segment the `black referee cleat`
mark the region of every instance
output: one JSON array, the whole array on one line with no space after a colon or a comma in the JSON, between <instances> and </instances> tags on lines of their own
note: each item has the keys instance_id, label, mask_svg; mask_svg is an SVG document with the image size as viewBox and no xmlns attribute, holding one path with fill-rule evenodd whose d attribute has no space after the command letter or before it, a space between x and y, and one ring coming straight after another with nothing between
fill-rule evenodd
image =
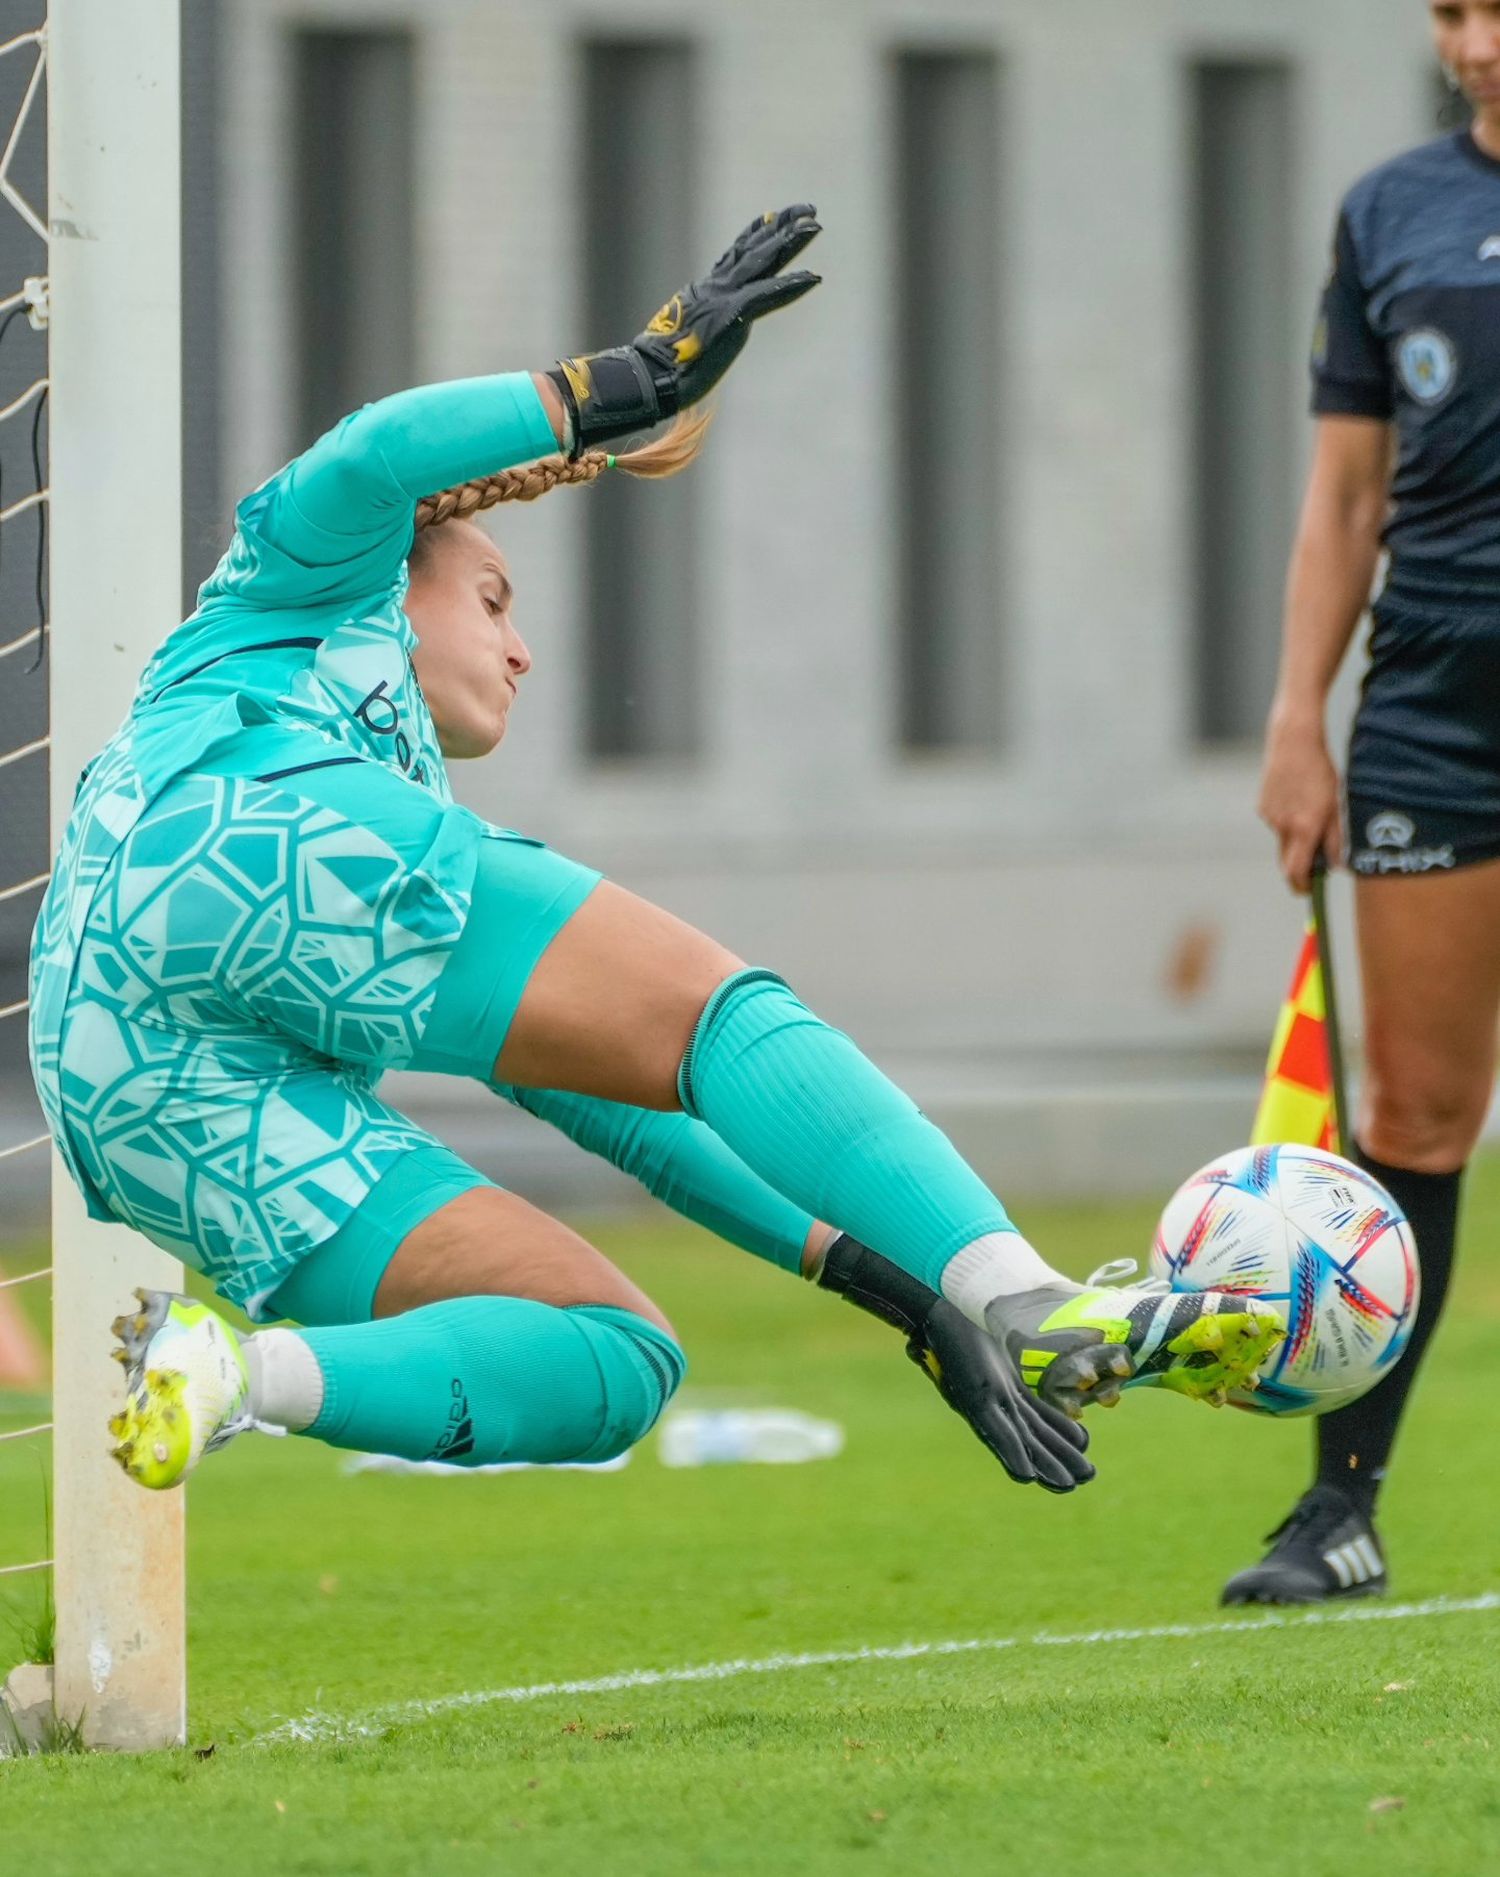
<instances>
[{"instance_id":1,"label":"black referee cleat","mask_svg":"<svg viewBox=\"0 0 1500 1877\"><path fill-rule=\"evenodd\" d=\"M1344 1493L1325 1485L1315 1485L1305 1494L1285 1521L1269 1537L1272 1547L1262 1561L1230 1578L1221 1595L1223 1605L1264 1604L1288 1605L1385 1594L1388 1584L1385 1562L1371 1520Z\"/></svg>"}]
</instances>

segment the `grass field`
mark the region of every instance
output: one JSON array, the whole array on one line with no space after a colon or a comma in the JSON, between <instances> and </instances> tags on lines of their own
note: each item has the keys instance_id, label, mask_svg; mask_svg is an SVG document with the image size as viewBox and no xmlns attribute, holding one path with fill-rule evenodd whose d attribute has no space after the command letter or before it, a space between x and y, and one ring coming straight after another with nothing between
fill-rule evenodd
<instances>
[{"instance_id":1,"label":"grass field","mask_svg":"<svg viewBox=\"0 0 1500 1877\"><path fill-rule=\"evenodd\" d=\"M1067 1501L1011 1487L874 1323L686 1230L663 1224L597 1233L675 1317L693 1362L689 1397L796 1406L844 1422L849 1444L839 1459L791 1468L663 1469L649 1443L622 1473L451 1480L341 1475L338 1456L307 1441L243 1440L191 1487L192 1751L140 1760L72 1756L0 1765L0 1867L107 1877L153 1868L282 1873L627 1873L1060 1870L1113 1873L1480 1874L1500 1869L1500 1607L1412 1614L1215 1628L1217 1591L1300 1487L1308 1432L1139 1393L1094 1425L1100 1480ZM1388 1500L1384 1526L1402 1604L1500 1592L1500 1531L1491 1466L1500 1365L1500 1164L1490 1161L1473 1182L1459 1292ZM1143 1243L1151 1208L1023 1213L1030 1234L1076 1273ZM706 1678L535 1694L536 1685L767 1658L1009 1638L1010 1645L773 1667ZM41 1542L38 1456L29 1443L0 1449L0 1562L33 1554ZM306 1742L282 1725L311 1715Z\"/></svg>"}]
</instances>

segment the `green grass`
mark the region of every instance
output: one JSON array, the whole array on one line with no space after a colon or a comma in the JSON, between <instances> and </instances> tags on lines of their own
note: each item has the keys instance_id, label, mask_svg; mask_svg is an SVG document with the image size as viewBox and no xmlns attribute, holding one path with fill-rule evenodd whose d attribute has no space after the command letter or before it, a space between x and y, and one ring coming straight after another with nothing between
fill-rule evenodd
<instances>
[{"instance_id":1,"label":"green grass","mask_svg":"<svg viewBox=\"0 0 1500 1877\"><path fill-rule=\"evenodd\" d=\"M793 1468L662 1469L649 1444L620 1475L440 1480L340 1475L339 1457L306 1441L244 1440L191 1487L192 1751L143 1759L66 1757L0 1765L0 1840L5 1868L134 1875L147 1857L232 1873L628 1873L1063 1870L1133 1873L1472 1874L1500 1868L1500 1612L1038 1647L1034 1634L1214 1622L1217 1589L1299 1490L1309 1432L1146 1395L1095 1421L1096 1485L1062 1502L1009 1485L875 1324L683 1229L654 1224L595 1235L662 1300L687 1341L698 1396L791 1405L844 1422L849 1446L838 1460ZM1500 1164L1475 1179L1459 1293L1390 1492L1384 1522L1400 1599L1460 1598L1500 1589L1500 1532L1489 1474L1500 1372ZM745 1657L976 1637L1017 1637L1017 1647L484 1705L374 1724L368 1736L257 1746L255 1736L309 1710L345 1719L449 1694ZM1029 1233L1076 1271L1143 1243L1151 1208L1025 1213ZM0 1559L22 1556L42 1537L36 1455L0 1446Z\"/></svg>"}]
</instances>

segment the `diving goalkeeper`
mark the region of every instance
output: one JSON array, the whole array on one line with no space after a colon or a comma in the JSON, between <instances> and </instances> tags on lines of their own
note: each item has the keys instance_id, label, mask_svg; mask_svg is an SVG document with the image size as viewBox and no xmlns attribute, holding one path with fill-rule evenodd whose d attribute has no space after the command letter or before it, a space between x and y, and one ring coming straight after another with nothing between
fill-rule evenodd
<instances>
[{"instance_id":1,"label":"diving goalkeeper","mask_svg":"<svg viewBox=\"0 0 1500 1877\"><path fill-rule=\"evenodd\" d=\"M705 278L672 297L634 342L554 368L417 388L357 411L238 506L234 536L191 618L168 636L146 669L129 716L82 781L33 942L31 1058L50 1128L93 1216L129 1224L197 1269L263 1328L243 1338L210 1308L149 1291L116 1326L128 1389L112 1428L118 1461L143 1486L172 1487L209 1452L258 1423L350 1448L466 1463L605 1459L644 1436L683 1377L684 1353L653 1301L574 1232L492 1183L378 1097L380 1073L395 1066L477 1078L631 1172L680 1212L898 1324L916 1356L1013 1477L1063 1492L1092 1476L1077 1411L1148 1381L1211 1400L1251 1377L1280 1333L1277 1318L1246 1300L1079 1287L1048 1267L945 1138L846 1038L821 1022L780 978L533 839L486 823L452 800L445 762L494 750L532 660L515 626L507 564L469 514L610 470L669 474L697 448L692 419L619 463L602 447L690 411L723 377L759 319L810 292L817 276L785 270L819 230L812 209L798 206L753 222Z\"/></svg>"}]
</instances>

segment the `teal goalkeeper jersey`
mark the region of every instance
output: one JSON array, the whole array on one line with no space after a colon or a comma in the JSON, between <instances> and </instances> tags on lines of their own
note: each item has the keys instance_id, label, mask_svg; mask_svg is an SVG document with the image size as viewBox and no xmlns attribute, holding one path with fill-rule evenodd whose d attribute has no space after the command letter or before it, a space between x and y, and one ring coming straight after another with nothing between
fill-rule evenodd
<instances>
[{"instance_id":1,"label":"teal goalkeeper jersey","mask_svg":"<svg viewBox=\"0 0 1500 1877\"><path fill-rule=\"evenodd\" d=\"M66 1159L68 1153L58 1088L59 1041L79 945L95 892L114 853L146 808L169 783L248 727L276 725L327 743L330 754L377 759L445 802L452 798L434 727L411 664L414 636L403 609L416 502L429 493L552 453L557 441L529 374L508 374L418 388L366 407L348 418L239 504L230 548L200 592L196 612L166 638L145 669L128 717L83 776L34 932L31 960L31 1058L41 1103ZM466 903L471 881L454 879L454 896Z\"/></svg>"}]
</instances>

